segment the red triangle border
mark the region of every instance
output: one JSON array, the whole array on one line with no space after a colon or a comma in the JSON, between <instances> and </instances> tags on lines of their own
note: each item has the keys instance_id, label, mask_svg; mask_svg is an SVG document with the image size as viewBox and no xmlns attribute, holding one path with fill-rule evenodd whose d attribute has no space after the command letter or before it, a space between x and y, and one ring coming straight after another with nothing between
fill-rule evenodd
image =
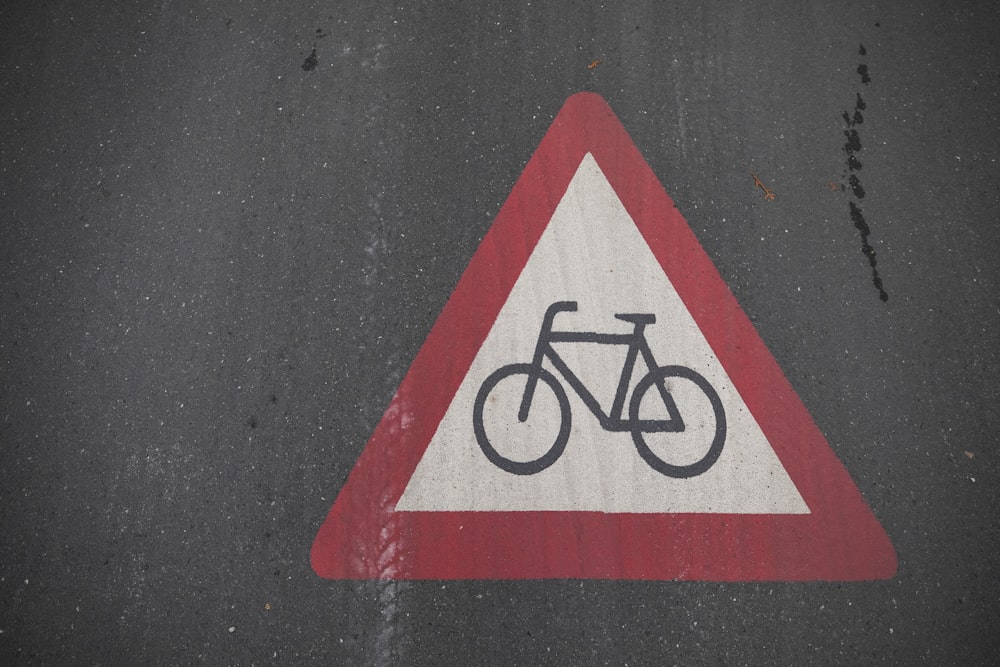
<instances>
[{"instance_id":1,"label":"red triangle border","mask_svg":"<svg viewBox=\"0 0 1000 667\"><path fill-rule=\"evenodd\" d=\"M595 93L579 93L569 98L537 148L441 313L319 531L311 551L312 568L320 577L336 579L608 579L737 581L870 580L894 577L898 562L890 540L689 227L607 103ZM394 512L394 508L472 362L585 154L592 154L684 302L811 511L805 515L685 514L610 514L594 512Z\"/></svg>"}]
</instances>

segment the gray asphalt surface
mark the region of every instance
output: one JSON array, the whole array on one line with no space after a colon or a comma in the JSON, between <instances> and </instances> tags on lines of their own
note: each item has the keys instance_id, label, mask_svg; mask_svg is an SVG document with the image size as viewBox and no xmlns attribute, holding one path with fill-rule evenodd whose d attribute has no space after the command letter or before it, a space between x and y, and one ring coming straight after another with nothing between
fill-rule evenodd
<instances>
[{"instance_id":1,"label":"gray asphalt surface","mask_svg":"<svg viewBox=\"0 0 1000 667\"><path fill-rule=\"evenodd\" d=\"M0 22L0 660L5 664L991 664L1000 652L997 517L998 337L1000 7L994 3L475 3L390 6L290 2L185 4L3 3ZM312 539L433 322L528 159L566 98L583 89L606 98L689 223L885 528L900 555L897 577L875 583L339 582L316 578L307 561ZM776 191L772 203L753 187L752 170ZM873 258L887 302L873 283ZM852 125L861 95L863 123Z\"/></svg>"}]
</instances>

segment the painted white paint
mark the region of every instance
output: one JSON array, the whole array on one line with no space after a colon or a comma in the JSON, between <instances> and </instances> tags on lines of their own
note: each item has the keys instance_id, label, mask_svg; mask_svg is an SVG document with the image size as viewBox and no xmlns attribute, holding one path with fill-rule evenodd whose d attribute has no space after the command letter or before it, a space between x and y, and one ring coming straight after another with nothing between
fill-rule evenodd
<instances>
[{"instance_id":1,"label":"painted white paint","mask_svg":"<svg viewBox=\"0 0 1000 667\"><path fill-rule=\"evenodd\" d=\"M397 506L397 511L596 511L612 513L761 513L800 514L810 512L690 315L594 159L586 155L460 387ZM657 319L645 331L658 365L686 365L708 379L722 399L728 422L727 440L720 458L706 473L687 479L670 478L650 468L638 455L629 432L606 432L564 380L572 415L572 429L565 452L551 467L532 475L514 475L493 465L478 447L472 425L473 405L483 380L499 366L531 360L544 312L555 301L578 301L579 311L558 314L555 330L629 333L633 325L613 318L615 313L653 313ZM509 458L523 460L537 456L558 431L559 409L541 385L529 420L522 425L513 417L519 396L511 380L506 393L499 384L495 401L490 401L483 421L499 451ZM561 356L609 410L626 349L587 342L559 346ZM678 386L671 389L689 428L680 434L650 436L670 443L656 450L680 465L697 459L714 431L714 419L706 397ZM631 382L637 382L645 368L640 362Z\"/></svg>"}]
</instances>

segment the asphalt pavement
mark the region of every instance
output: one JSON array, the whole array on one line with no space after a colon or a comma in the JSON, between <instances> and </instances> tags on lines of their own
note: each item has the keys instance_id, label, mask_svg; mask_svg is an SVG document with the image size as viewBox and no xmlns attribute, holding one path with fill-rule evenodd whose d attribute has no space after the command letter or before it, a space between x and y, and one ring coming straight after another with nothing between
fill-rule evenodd
<instances>
[{"instance_id":1,"label":"asphalt pavement","mask_svg":"<svg viewBox=\"0 0 1000 667\"><path fill-rule=\"evenodd\" d=\"M1000 651L997 406L1000 155L1000 5L989 2L404 3L288 3L3 3L0 19L0 656L2 664L994 664ZM488 230L565 101L580 91L597 92L611 108L691 229L888 536L899 560L895 576L874 581L639 581L584 578L344 581L317 576L308 557L320 526Z\"/></svg>"}]
</instances>

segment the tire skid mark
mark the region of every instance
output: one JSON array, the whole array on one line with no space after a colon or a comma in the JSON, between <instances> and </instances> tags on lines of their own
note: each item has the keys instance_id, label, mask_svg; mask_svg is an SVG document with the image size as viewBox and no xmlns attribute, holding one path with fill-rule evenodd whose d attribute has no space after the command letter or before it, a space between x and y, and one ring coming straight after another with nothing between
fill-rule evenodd
<instances>
[{"instance_id":1,"label":"tire skid mark","mask_svg":"<svg viewBox=\"0 0 1000 667\"><path fill-rule=\"evenodd\" d=\"M372 629L368 648L370 659L367 664L379 667L405 663L407 629L405 625L406 614L403 608L404 595L409 587L407 582L396 579L404 568L405 549L397 537L402 533L397 522L391 520L379 529L375 542L361 547L355 556L360 562L359 569L368 569L373 579L362 585L362 595L374 604L378 613L378 619ZM382 493L379 500L388 515L394 503L388 493Z\"/></svg>"},{"instance_id":2,"label":"tire skid mark","mask_svg":"<svg viewBox=\"0 0 1000 667\"><path fill-rule=\"evenodd\" d=\"M379 620L374 631L373 643L372 664L378 667L400 664L404 662L405 651L403 645L407 630L404 624L405 615L402 609L403 594L408 587L408 583L397 580L377 580L369 584L373 589L372 594L379 609Z\"/></svg>"}]
</instances>

